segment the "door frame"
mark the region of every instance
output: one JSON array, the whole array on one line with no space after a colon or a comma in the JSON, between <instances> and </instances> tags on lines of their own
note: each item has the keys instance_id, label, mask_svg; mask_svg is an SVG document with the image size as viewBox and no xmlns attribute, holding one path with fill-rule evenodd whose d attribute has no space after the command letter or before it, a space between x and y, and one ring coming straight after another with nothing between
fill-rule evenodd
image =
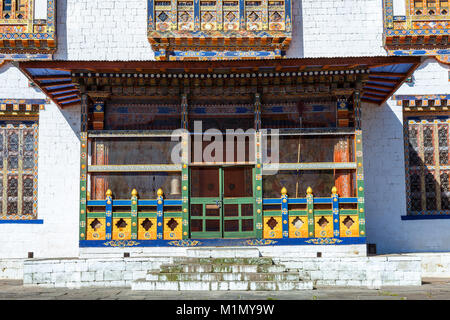
<instances>
[{"instance_id":1,"label":"door frame","mask_svg":"<svg viewBox=\"0 0 450 320\"><path fill-rule=\"evenodd\" d=\"M256 189L254 181L255 181L255 169L253 164L245 165L231 165L203 166L199 166L191 167L190 170L201 167L211 167L219 169L219 197L213 197L189 197L190 205L202 205L202 216L192 216L192 209L191 207L189 219L192 226L192 220L202 220L202 230L206 230L206 220L216 220L220 219L220 231L210 231L192 232L192 228L190 231L191 238L208 239L224 238L225 239L251 239L256 238L257 234L256 229L256 221L257 217L256 212L256 200L255 193ZM252 196L244 197L230 197L226 198L224 195L224 170L231 167L250 167L252 170ZM225 222L230 220L239 220L239 231L229 231L225 232ZM225 205L238 205L238 216L225 216ZM219 215L213 216L206 216L206 205L219 206ZM242 216L242 206L247 204L252 205L253 212L252 216ZM253 220L253 231L243 231L243 220Z\"/></svg>"}]
</instances>

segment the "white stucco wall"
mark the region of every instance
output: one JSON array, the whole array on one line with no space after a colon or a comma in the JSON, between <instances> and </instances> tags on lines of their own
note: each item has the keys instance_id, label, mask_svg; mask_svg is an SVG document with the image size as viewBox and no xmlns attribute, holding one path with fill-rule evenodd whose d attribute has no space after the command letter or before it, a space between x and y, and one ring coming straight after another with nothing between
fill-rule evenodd
<instances>
[{"instance_id":1,"label":"white stucco wall","mask_svg":"<svg viewBox=\"0 0 450 320\"><path fill-rule=\"evenodd\" d=\"M57 6L58 17L57 22L58 50L53 58L57 60L154 60L154 55L147 37L147 0L133 0L129 1L111 0L102 1L98 0L68 0L66 1L58 1Z\"/></svg>"},{"instance_id":2,"label":"white stucco wall","mask_svg":"<svg viewBox=\"0 0 450 320\"><path fill-rule=\"evenodd\" d=\"M378 253L428 252L445 251L450 251L450 220L446 219L438 220L400 220L406 214L405 167L403 137L403 120L402 107L397 105L397 101L390 100L380 107L363 103L362 121L363 131L364 164L366 199L366 220L368 243L376 243ZM424 61L414 74L414 84L403 84L395 94L399 95L442 94L450 94L450 85L448 81L449 67L439 63L433 57Z\"/></svg>"},{"instance_id":3,"label":"white stucco wall","mask_svg":"<svg viewBox=\"0 0 450 320\"><path fill-rule=\"evenodd\" d=\"M29 251L33 252L35 257L77 256L78 252L78 217L79 189L79 132L80 122L79 107L73 107L62 110L52 103L45 105L45 110L41 110L39 114L38 199L38 219L44 220L44 224L0 224L0 258L26 258ZM45 99L45 95L36 89L29 87L28 80L16 67L9 63L0 68L0 98Z\"/></svg>"},{"instance_id":4,"label":"white stucco wall","mask_svg":"<svg viewBox=\"0 0 450 320\"><path fill-rule=\"evenodd\" d=\"M382 47L382 39L383 25L381 0L310 0L297 1L293 0L293 41L287 53L287 57L336 57L386 55L385 51Z\"/></svg>"},{"instance_id":5,"label":"white stucco wall","mask_svg":"<svg viewBox=\"0 0 450 320\"><path fill-rule=\"evenodd\" d=\"M79 105L62 110L50 103L40 114L39 127L39 197L38 218L44 220L44 225L0 224L0 258L22 258L32 251L36 257L61 257L78 255L79 165ZM367 235L370 243L376 243L379 253L425 251L450 251L449 220L402 221L400 217L406 213L402 120L401 108L392 100L382 106L363 104L364 153L366 189ZM146 26L147 12L147 0L124 1L114 0L68 0L57 2L57 17L58 51L53 57L57 60L153 60L154 56L147 38ZM294 29L292 44L287 53L287 57L323 57L387 55L382 46L382 9L381 0L293 0ZM405 84L396 94L449 94L448 67L429 59L414 73L414 85ZM44 94L29 87L27 78L12 64L8 63L0 69L0 98L45 98Z\"/></svg>"}]
</instances>

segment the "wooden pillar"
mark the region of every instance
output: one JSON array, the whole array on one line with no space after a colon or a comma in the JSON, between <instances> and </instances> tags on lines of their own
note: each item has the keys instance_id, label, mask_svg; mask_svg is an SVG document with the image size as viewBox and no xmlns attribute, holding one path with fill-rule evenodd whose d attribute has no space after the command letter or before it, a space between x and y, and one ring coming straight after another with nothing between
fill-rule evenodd
<instances>
[{"instance_id":1,"label":"wooden pillar","mask_svg":"<svg viewBox=\"0 0 450 320\"><path fill-rule=\"evenodd\" d=\"M355 137L356 141L355 147L356 161L357 167L356 178L356 182L358 203L357 207L359 218L359 234L362 238L366 236L365 219L365 194L363 162L363 148L362 141L361 118L361 107L360 92L356 90L354 97L355 121L355 125L356 133Z\"/></svg>"},{"instance_id":2,"label":"wooden pillar","mask_svg":"<svg viewBox=\"0 0 450 320\"><path fill-rule=\"evenodd\" d=\"M103 130L104 128L104 119L105 105L105 101L103 100L95 100L94 104L93 105L93 110L92 117L93 115L93 120L92 124L93 130Z\"/></svg>"},{"instance_id":3,"label":"wooden pillar","mask_svg":"<svg viewBox=\"0 0 450 320\"><path fill-rule=\"evenodd\" d=\"M261 129L261 98L259 93L256 93L255 95L254 110L255 131L260 131Z\"/></svg>"},{"instance_id":4,"label":"wooden pillar","mask_svg":"<svg viewBox=\"0 0 450 320\"><path fill-rule=\"evenodd\" d=\"M131 239L133 240L137 240L138 236L138 219L137 215L138 207L138 193L136 189L133 189L131 195Z\"/></svg>"},{"instance_id":5,"label":"wooden pillar","mask_svg":"<svg viewBox=\"0 0 450 320\"><path fill-rule=\"evenodd\" d=\"M289 212L288 203L288 197L286 188L283 187L281 191L281 205L282 225L282 238L289 238L289 215L288 210Z\"/></svg>"},{"instance_id":6,"label":"wooden pillar","mask_svg":"<svg viewBox=\"0 0 450 320\"><path fill-rule=\"evenodd\" d=\"M86 240L86 224L87 208L86 204L87 198L87 176L88 154L87 138L88 124L87 122L88 118L88 95L84 92L82 92L81 99L81 115L80 138L80 201L80 228L79 230L80 240Z\"/></svg>"},{"instance_id":7,"label":"wooden pillar","mask_svg":"<svg viewBox=\"0 0 450 320\"><path fill-rule=\"evenodd\" d=\"M307 191L307 196L306 194L307 202L307 206L308 226L308 237L312 239L315 235L314 208L314 196L312 192L312 188L308 186Z\"/></svg>"},{"instance_id":8,"label":"wooden pillar","mask_svg":"<svg viewBox=\"0 0 450 320\"><path fill-rule=\"evenodd\" d=\"M188 130L188 98L186 93L182 94L181 111L182 112L181 127L185 130L181 137L182 141L182 159L181 184L182 192L181 190L182 198L182 239L188 239L190 234L189 212L190 210L189 203L190 187L189 172L189 168L190 142L190 138Z\"/></svg>"},{"instance_id":9,"label":"wooden pillar","mask_svg":"<svg viewBox=\"0 0 450 320\"><path fill-rule=\"evenodd\" d=\"M346 170L334 170L335 178L335 185L337 189L338 194L343 197L352 197L352 175L350 171ZM334 148L334 162L349 162L354 159L350 159L350 138L346 137L347 138L342 137L336 144ZM342 97L337 99L337 127L349 127L349 105L350 105L348 97Z\"/></svg>"},{"instance_id":10,"label":"wooden pillar","mask_svg":"<svg viewBox=\"0 0 450 320\"><path fill-rule=\"evenodd\" d=\"M262 202L263 198L263 184L262 177L263 173L262 154L262 141L261 122L261 105L260 94L256 92L255 97L255 111L254 109L255 117L255 146L254 153L255 151L254 188L255 204L255 208L254 212L256 213L255 223L256 227L256 236L259 240L263 238L263 206Z\"/></svg>"},{"instance_id":11,"label":"wooden pillar","mask_svg":"<svg viewBox=\"0 0 450 320\"><path fill-rule=\"evenodd\" d=\"M113 225L112 209L113 205L112 194L111 190L108 189L106 193L105 206L105 214L106 220L105 218L106 225L105 232L106 236L106 240L111 240L112 238L112 232L113 228L112 223Z\"/></svg>"},{"instance_id":12,"label":"wooden pillar","mask_svg":"<svg viewBox=\"0 0 450 320\"><path fill-rule=\"evenodd\" d=\"M334 237L340 237L340 223L339 196L337 193L337 189L338 188L334 187L332 189L332 193L331 197L332 201L333 224L333 231Z\"/></svg>"},{"instance_id":13,"label":"wooden pillar","mask_svg":"<svg viewBox=\"0 0 450 320\"><path fill-rule=\"evenodd\" d=\"M164 228L164 221L163 212L164 204L163 191L160 187L157 192L157 239L159 240L163 240Z\"/></svg>"}]
</instances>

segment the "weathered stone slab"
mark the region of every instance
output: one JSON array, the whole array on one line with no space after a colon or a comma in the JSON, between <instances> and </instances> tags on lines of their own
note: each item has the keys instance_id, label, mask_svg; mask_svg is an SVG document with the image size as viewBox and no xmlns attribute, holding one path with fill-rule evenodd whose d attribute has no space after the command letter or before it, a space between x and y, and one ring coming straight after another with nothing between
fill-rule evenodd
<instances>
[{"instance_id":1,"label":"weathered stone slab","mask_svg":"<svg viewBox=\"0 0 450 320\"><path fill-rule=\"evenodd\" d=\"M192 248L186 250L187 257L202 258L253 258L260 257L260 251L256 248L235 248L229 247L231 248Z\"/></svg>"}]
</instances>

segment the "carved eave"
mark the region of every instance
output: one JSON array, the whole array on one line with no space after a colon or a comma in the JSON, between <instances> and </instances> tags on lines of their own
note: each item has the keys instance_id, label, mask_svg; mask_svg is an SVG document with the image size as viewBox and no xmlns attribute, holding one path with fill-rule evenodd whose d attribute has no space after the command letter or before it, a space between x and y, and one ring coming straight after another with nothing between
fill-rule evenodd
<instances>
[{"instance_id":1,"label":"carved eave","mask_svg":"<svg viewBox=\"0 0 450 320\"><path fill-rule=\"evenodd\" d=\"M52 54L56 51L57 47L56 40L51 38L44 39L14 39L9 38L3 34L0 34L0 53L9 54ZM30 37L35 38L35 34Z\"/></svg>"},{"instance_id":2,"label":"carved eave","mask_svg":"<svg viewBox=\"0 0 450 320\"><path fill-rule=\"evenodd\" d=\"M385 48L388 50L394 50L401 49L405 50L416 49L448 49L450 42L449 30L434 30L436 29L428 30L391 30L387 29L385 36Z\"/></svg>"},{"instance_id":3,"label":"carved eave","mask_svg":"<svg viewBox=\"0 0 450 320\"><path fill-rule=\"evenodd\" d=\"M196 61L38 61L20 62L20 69L34 82L56 103L62 107L80 103L81 92L88 93L91 97L105 98L111 93L111 98L116 97L161 99L165 101L180 100L180 95L187 92L198 99L222 99L225 95L228 99L247 97L253 99L256 92L268 99L279 99L280 95L294 99L306 97L329 96L347 96L356 91L360 92L362 101L379 105L386 101L421 63L421 57L382 57L325 58L281 59L266 60Z\"/></svg>"},{"instance_id":4,"label":"carved eave","mask_svg":"<svg viewBox=\"0 0 450 320\"><path fill-rule=\"evenodd\" d=\"M156 52L164 51L164 53L156 57L161 60L170 59L170 53L177 51L187 52L191 51L195 52L206 51L210 53L219 53L220 59L220 52L235 52L240 51L246 53L250 56L256 57L259 52L273 52L273 57L281 57L283 52L288 50L293 35L289 32L275 31L261 31L209 32L201 32L201 38L190 32L174 31L167 32L149 31L149 41L152 45L152 49ZM242 55L234 57L239 59ZM190 57L195 59L195 56ZM233 57L227 57L232 59Z\"/></svg>"}]
</instances>

